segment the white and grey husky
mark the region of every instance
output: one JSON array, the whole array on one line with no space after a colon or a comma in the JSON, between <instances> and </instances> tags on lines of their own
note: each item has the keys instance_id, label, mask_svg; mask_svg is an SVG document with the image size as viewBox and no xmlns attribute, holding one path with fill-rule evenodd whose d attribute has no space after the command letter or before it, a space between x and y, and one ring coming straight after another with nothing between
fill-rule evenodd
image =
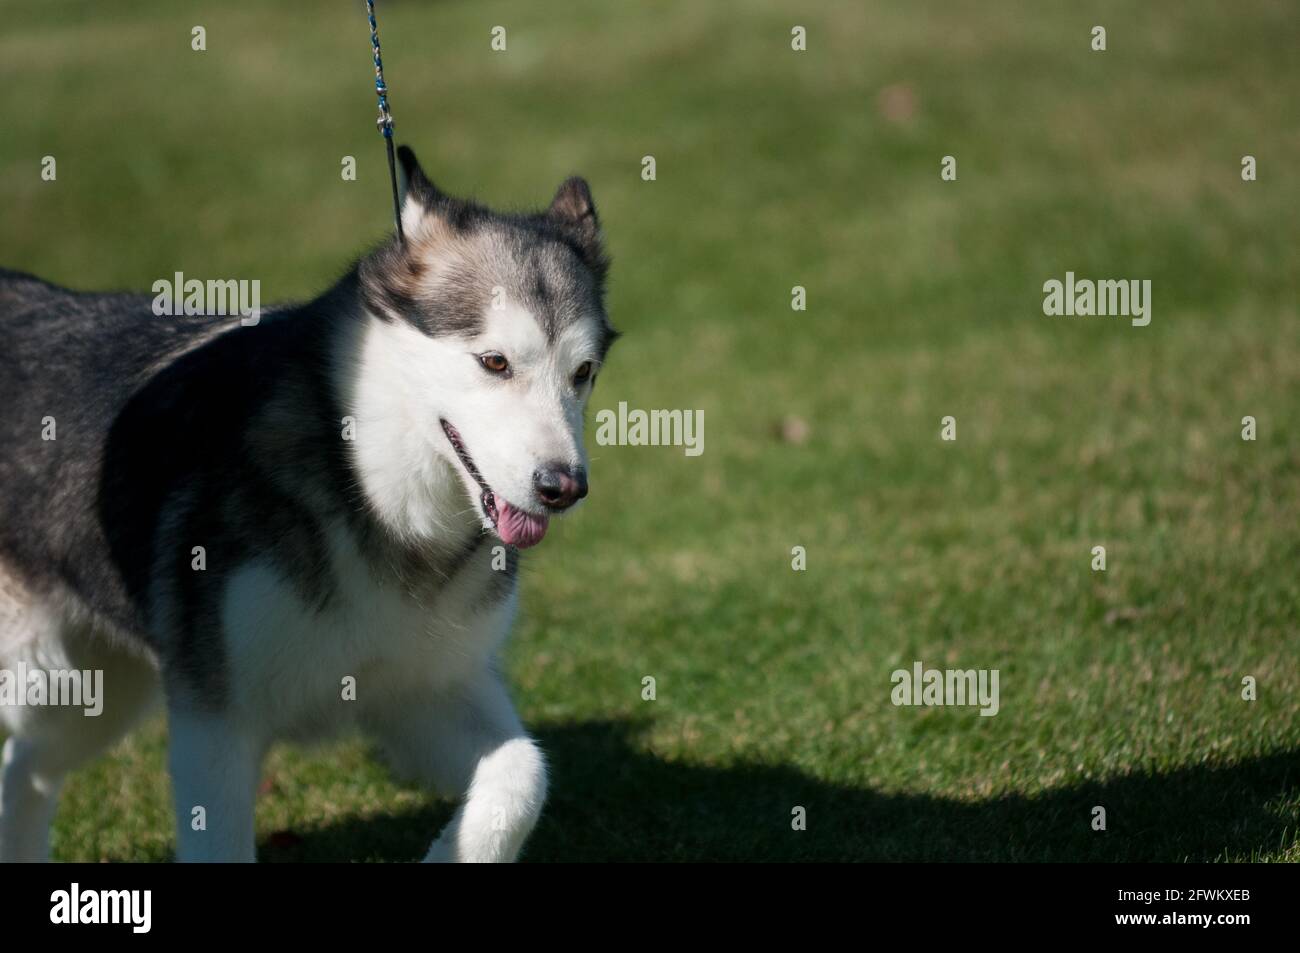
<instances>
[{"instance_id":1,"label":"white and grey husky","mask_svg":"<svg viewBox=\"0 0 1300 953\"><path fill-rule=\"evenodd\" d=\"M503 215L438 191L403 147L402 243L392 240L364 258L317 301L268 313L252 327L236 318L154 316L149 295L73 293L15 272L0 271L0 673L21 694L14 672L102 673L102 713L0 694L0 722L8 732L0 781L0 860L43 860L61 783L68 773L123 735L157 695L166 701L180 860L255 860L254 803L262 758L272 742L356 728L376 740L397 772L464 801L427 853L428 860L514 860L542 809L547 784L544 758L515 713L495 661L515 614L518 551L542 540L551 514L570 508L588 492L582 432L585 405L614 335L602 302L606 269L596 211L584 180L566 180L545 212Z\"/></svg>"}]
</instances>

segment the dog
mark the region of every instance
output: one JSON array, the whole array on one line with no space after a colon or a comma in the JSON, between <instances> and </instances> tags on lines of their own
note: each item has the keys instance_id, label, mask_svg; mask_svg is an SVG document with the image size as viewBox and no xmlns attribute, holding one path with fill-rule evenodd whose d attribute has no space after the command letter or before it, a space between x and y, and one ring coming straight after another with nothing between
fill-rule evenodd
<instances>
[{"instance_id":1,"label":"dog","mask_svg":"<svg viewBox=\"0 0 1300 953\"><path fill-rule=\"evenodd\" d=\"M70 292L16 271L0 276L0 669L103 674L102 714L95 718L67 705L0 705L6 739L0 781L0 860L45 860L60 784L69 772L122 737L157 698L166 706L180 861L255 861L254 803L263 755L276 740L311 740L354 729L373 740L397 773L462 802L427 852L427 861L514 861L543 809L547 763L515 712L496 660L516 613L519 551L541 542L551 517L576 505L588 492L584 411L616 333L603 304L608 264L591 190L580 177L565 180L543 213L502 214L439 190L406 146L400 148L402 233L358 260L335 286L308 304L271 309L254 324L210 315L156 316L147 295Z\"/></svg>"}]
</instances>

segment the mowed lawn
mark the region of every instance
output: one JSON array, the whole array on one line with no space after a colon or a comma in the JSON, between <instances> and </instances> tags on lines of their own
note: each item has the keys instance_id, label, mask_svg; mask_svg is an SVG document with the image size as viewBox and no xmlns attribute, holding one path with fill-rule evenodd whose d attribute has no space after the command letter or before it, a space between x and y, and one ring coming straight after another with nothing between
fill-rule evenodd
<instances>
[{"instance_id":1,"label":"mowed lawn","mask_svg":"<svg viewBox=\"0 0 1300 953\"><path fill-rule=\"evenodd\" d=\"M592 406L702 410L705 450L593 445L592 498L525 558L524 609L507 657L515 697L550 755L553 793L526 860L1300 860L1300 114L1300 13L1290 1L1140 3L570 2L560 12L532 2L379 2L397 132L444 188L501 206L538 206L573 171L590 179L613 256L610 314L622 331ZM0 47L0 262L79 288L144 288L169 275L260 278L264 300L313 296L391 224L361 2L26 4L6 0ZM315 750L277 749L268 761L257 823L265 860L411 860L421 855L453 806L394 782L359 741ZM60 859L169 860L174 849L163 723L160 718L68 783L54 838ZM1066 275L1151 279L1152 322L1044 316L1042 284ZM1001 711L893 706L890 673L925 666L1000 671ZM807 27L807 52L790 50L792 26ZM42 156L57 157L57 182L40 180ZM1257 157L1258 181L1241 180L1242 156ZM1107 51L1090 50L1093 25L1107 27ZM189 49L193 25L206 27L206 53ZM957 181L940 180L942 156L957 158ZM357 182L339 175L346 155L358 158ZM495 25L506 27L507 51L490 50ZM1107 547L1107 571L1090 569L1096 545ZM940 440L941 418L952 415L958 439ZM807 310L791 310L793 286L806 288ZM656 181L640 177L645 155L656 157ZM791 569L794 546L806 547L807 569ZM1245 415L1257 420L1257 440L1240 437ZM1107 831L1091 829L1095 806L1106 808Z\"/></svg>"}]
</instances>

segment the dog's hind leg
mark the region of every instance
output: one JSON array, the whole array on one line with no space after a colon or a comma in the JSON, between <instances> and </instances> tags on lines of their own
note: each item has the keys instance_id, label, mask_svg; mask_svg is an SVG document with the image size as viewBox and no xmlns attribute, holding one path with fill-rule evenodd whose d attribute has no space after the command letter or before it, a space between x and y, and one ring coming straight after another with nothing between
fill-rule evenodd
<instances>
[{"instance_id":1,"label":"dog's hind leg","mask_svg":"<svg viewBox=\"0 0 1300 953\"><path fill-rule=\"evenodd\" d=\"M0 705L0 722L10 733L0 756L0 861L41 861L49 857L49 832L62 782L69 772L99 754L123 736L156 697L157 679L151 661L114 646L84 625L72 623L51 608L21 596L11 581L0 578L0 666L11 673L23 669L59 676L91 671L91 684L82 681L82 688L93 690L96 681L102 695L92 701L83 694L83 706L41 704ZM27 685L15 685L16 690L26 692Z\"/></svg>"},{"instance_id":2,"label":"dog's hind leg","mask_svg":"<svg viewBox=\"0 0 1300 953\"><path fill-rule=\"evenodd\" d=\"M394 769L401 775L426 783L439 792L465 798L463 803L424 859L428 862L442 861L483 862L514 861L538 819L546 796L547 778L544 758L536 743L525 732L502 683L494 672L487 671L461 690L421 704L393 704L376 727Z\"/></svg>"}]
</instances>

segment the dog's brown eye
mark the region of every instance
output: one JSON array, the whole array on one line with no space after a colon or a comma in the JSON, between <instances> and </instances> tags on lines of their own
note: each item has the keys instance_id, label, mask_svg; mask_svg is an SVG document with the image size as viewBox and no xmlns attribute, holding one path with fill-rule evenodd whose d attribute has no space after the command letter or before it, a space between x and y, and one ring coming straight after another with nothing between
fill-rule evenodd
<instances>
[{"instance_id":1,"label":"dog's brown eye","mask_svg":"<svg viewBox=\"0 0 1300 953\"><path fill-rule=\"evenodd\" d=\"M590 379L592 372L592 362L588 361L580 365L575 372L573 380L575 384L580 386Z\"/></svg>"},{"instance_id":2,"label":"dog's brown eye","mask_svg":"<svg viewBox=\"0 0 1300 953\"><path fill-rule=\"evenodd\" d=\"M498 353L493 352L485 354L479 356L479 360L482 366L487 370L495 374L500 374L506 372L509 368L509 362L504 356Z\"/></svg>"}]
</instances>

